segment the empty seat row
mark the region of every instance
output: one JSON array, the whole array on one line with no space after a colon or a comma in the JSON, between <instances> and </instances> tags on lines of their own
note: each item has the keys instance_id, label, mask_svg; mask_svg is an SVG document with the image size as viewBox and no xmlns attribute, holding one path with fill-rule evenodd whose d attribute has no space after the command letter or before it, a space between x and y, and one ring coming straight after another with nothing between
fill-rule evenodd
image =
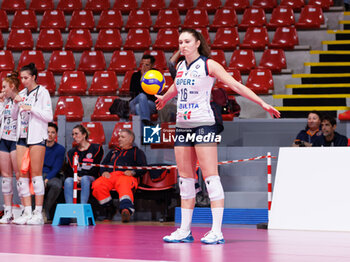
<instances>
[{"instance_id":1,"label":"empty seat row","mask_svg":"<svg viewBox=\"0 0 350 262\"><path fill-rule=\"evenodd\" d=\"M258 50L263 49L267 46L276 48L291 49L298 44L298 35L295 27L278 27L275 32L270 44L268 34L266 27L252 27L248 28L241 43L237 29L233 27L231 28L219 28L216 33L214 40L212 44L207 30L202 28L196 29L201 32L211 47L215 49L233 50L238 47L245 48L250 48ZM157 35L155 42L152 44L151 36L148 29L131 29L126 36L125 42L123 45L121 36L118 29L104 29L99 32L94 48L95 50L112 51L121 49L138 51L149 50L150 48L168 51L173 51L178 49L178 41L179 33L177 29L160 29ZM7 50L17 51L34 49L34 42L33 37L29 29L17 29L10 32L6 45ZM86 29L75 29L70 31L65 46L65 50L79 51L90 50L94 47L90 32ZM42 29L39 34L36 44L36 49L44 51L59 50L63 49L63 43L62 36L59 30L55 29ZM3 49L5 45L1 32L0 35L0 48Z\"/></svg>"},{"instance_id":2,"label":"empty seat row","mask_svg":"<svg viewBox=\"0 0 350 262\"><path fill-rule=\"evenodd\" d=\"M244 30L252 26L267 26L270 28L274 28L278 26L288 26L296 24L298 28L305 28L305 23L309 27L317 28L324 23L324 19L322 9L316 6L306 5L302 10L298 22L295 23L294 13L291 7L280 6L274 9L269 24L267 22L264 10L260 8L249 8L244 11L241 23L238 24L237 16L234 9L221 8L216 11L212 24L209 24L209 18L206 10L196 9L192 9L188 10L183 24L181 24L179 12L176 10L163 10L159 12L157 19L154 25L154 29L165 28L177 28L181 26L183 28L193 28L210 27L210 29L215 30L220 27L230 27L238 25L239 30ZM11 25L11 29L22 29L27 28L33 31L38 30L38 25L36 16L33 10L22 10L15 13L13 21ZM82 11L74 11L68 27L69 30L74 29L87 29L91 30L95 28L95 23L92 11L80 10ZM129 15L125 27L126 29L137 28L150 28L153 24L149 10L132 10ZM40 25L40 29L53 29L66 30L66 21L63 13L55 10L45 12L42 21ZM111 28L122 28L123 24L122 14L116 10L108 10L101 13L96 29ZM9 30L9 24L5 10L0 10L0 29L5 30Z\"/></svg>"},{"instance_id":3,"label":"empty seat row","mask_svg":"<svg viewBox=\"0 0 350 262\"><path fill-rule=\"evenodd\" d=\"M67 13L71 13L76 10L86 9L95 13L110 9L111 5L109 0L87 0L85 5L83 6L82 0L60 0L57 5L56 9ZM148 9L150 12L155 13L162 9L166 8L165 0L143 0L139 7L137 0L117 0L111 8L120 10L124 13L128 13L133 10L139 8ZM224 6L225 7L233 8L240 12L241 12L250 7L258 8L262 8L267 11L271 11L278 5L277 0L253 0L250 6L250 0L226 0ZM0 8L10 13L11 13L17 10L23 10L28 8L25 0L3 0ZM53 0L30 0L29 9L39 13L49 10L54 9L54 4ZM204 9L211 13L215 12L219 8L223 6L221 0L199 0L195 8ZM171 8L179 10L181 12L186 12L187 10L195 7L193 0L171 0L167 8ZM280 5L285 6L289 6L296 10L300 10L305 4L306 0L281 0ZM327 10L334 4L332 0L309 0L307 4L320 6L325 10Z\"/></svg>"},{"instance_id":4,"label":"empty seat row","mask_svg":"<svg viewBox=\"0 0 350 262\"><path fill-rule=\"evenodd\" d=\"M46 68L44 57L41 51L34 51L24 50L21 54L17 69L31 62L35 63L39 71L48 70L60 75L66 71L72 71L76 70L76 66L74 56L71 51L54 51L51 56L48 67ZM237 68L243 73L247 73L251 69L256 67L256 61L254 51L250 49L239 49L234 51L227 66L225 54L223 50L217 50L213 49L211 52L211 57L218 62L225 68ZM107 69L118 74L123 74L128 71L137 70L137 65L134 53L129 50L127 51L115 51L112 56L111 61ZM77 70L89 74L99 71L103 71L107 68L104 56L101 51L84 51L81 57ZM286 61L283 49L265 49L259 64L270 69L275 73L281 72L281 70L286 68ZM8 50L2 50L0 53L0 71L10 71L15 69L15 65L12 53ZM154 67L159 70L167 70L167 65L164 52L160 50L145 51L144 54L150 54L154 56L156 60Z\"/></svg>"}]
</instances>

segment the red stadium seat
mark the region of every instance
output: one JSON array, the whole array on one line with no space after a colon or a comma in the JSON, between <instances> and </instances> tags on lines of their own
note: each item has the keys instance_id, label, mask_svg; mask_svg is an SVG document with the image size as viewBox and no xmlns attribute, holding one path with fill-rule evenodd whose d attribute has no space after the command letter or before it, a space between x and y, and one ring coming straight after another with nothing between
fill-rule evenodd
<instances>
[{"instance_id":1,"label":"red stadium seat","mask_svg":"<svg viewBox=\"0 0 350 262\"><path fill-rule=\"evenodd\" d=\"M118 74L122 74L128 71L133 70L137 68L135 56L133 51L132 50L128 50L122 51L118 50L114 52L112 56L111 61L108 68L109 71L114 71Z\"/></svg>"},{"instance_id":2,"label":"red stadium seat","mask_svg":"<svg viewBox=\"0 0 350 262\"><path fill-rule=\"evenodd\" d=\"M157 37L153 46L154 49L159 49L169 51L177 50L179 45L179 33L177 28L171 28L165 29L167 28L160 28L158 32Z\"/></svg>"},{"instance_id":3,"label":"red stadium seat","mask_svg":"<svg viewBox=\"0 0 350 262\"><path fill-rule=\"evenodd\" d=\"M269 48L275 49L279 49L280 48L285 50L289 50L294 48L294 46L299 44L298 36L297 31L295 27L277 27L274 36L270 44L269 43Z\"/></svg>"},{"instance_id":4,"label":"red stadium seat","mask_svg":"<svg viewBox=\"0 0 350 262\"><path fill-rule=\"evenodd\" d=\"M209 24L209 20L208 15L206 10L200 9L189 9L186 14L184 22L182 26L184 28L196 28L207 27Z\"/></svg>"},{"instance_id":5,"label":"red stadium seat","mask_svg":"<svg viewBox=\"0 0 350 262\"><path fill-rule=\"evenodd\" d=\"M81 51L85 50L89 50L92 48L93 44L92 38L89 30L87 29L71 29L69 32L67 40L65 47L66 50Z\"/></svg>"},{"instance_id":6,"label":"red stadium seat","mask_svg":"<svg viewBox=\"0 0 350 262\"><path fill-rule=\"evenodd\" d=\"M227 65L225 55L223 50L222 49L214 50L216 49L211 49L211 56L210 58L214 60L220 64L225 68L227 68Z\"/></svg>"},{"instance_id":7,"label":"red stadium seat","mask_svg":"<svg viewBox=\"0 0 350 262\"><path fill-rule=\"evenodd\" d=\"M91 11L96 14L98 14L102 12L103 11L110 9L110 4L109 0L87 0L85 7L85 10L87 10Z\"/></svg>"},{"instance_id":8,"label":"red stadium seat","mask_svg":"<svg viewBox=\"0 0 350 262\"><path fill-rule=\"evenodd\" d=\"M313 6L307 5L302 8L299 19L295 26L296 26L297 29L315 29L320 28L321 24L325 23L324 22L324 18L322 8L318 6Z\"/></svg>"},{"instance_id":9,"label":"red stadium seat","mask_svg":"<svg viewBox=\"0 0 350 262\"><path fill-rule=\"evenodd\" d=\"M29 49L29 50L33 49L34 45L32 34L30 30L31 29L14 29L10 31L10 32L7 43L7 49L14 51L20 51Z\"/></svg>"},{"instance_id":10,"label":"red stadium seat","mask_svg":"<svg viewBox=\"0 0 350 262\"><path fill-rule=\"evenodd\" d=\"M228 69L227 72L237 81L241 83L242 83L242 80L240 71L237 69ZM229 94L235 94L235 92L228 86L219 80L216 81L215 87L219 88L223 88Z\"/></svg>"},{"instance_id":11,"label":"red stadium seat","mask_svg":"<svg viewBox=\"0 0 350 262\"><path fill-rule=\"evenodd\" d=\"M266 11L264 12L271 12L276 6L277 8L277 0L253 0L252 5L253 8L262 8Z\"/></svg>"},{"instance_id":12,"label":"red stadium seat","mask_svg":"<svg viewBox=\"0 0 350 262\"><path fill-rule=\"evenodd\" d=\"M80 97L78 96L59 96L58 99L55 109L54 117L54 121L57 121L57 116L60 115L65 115L66 117L66 121L72 122L77 121L82 121L82 119L84 115L84 110L82 102Z\"/></svg>"},{"instance_id":13,"label":"red stadium seat","mask_svg":"<svg viewBox=\"0 0 350 262\"><path fill-rule=\"evenodd\" d=\"M187 12L188 10L193 8L194 4L193 5L193 0L170 0L170 2L168 8L172 9L176 9L182 14Z\"/></svg>"},{"instance_id":14,"label":"red stadium seat","mask_svg":"<svg viewBox=\"0 0 350 262\"><path fill-rule=\"evenodd\" d=\"M303 6L304 8L305 2L305 0L281 0L280 2L280 6L286 6L290 7L295 11L300 11Z\"/></svg>"},{"instance_id":15,"label":"red stadium seat","mask_svg":"<svg viewBox=\"0 0 350 262\"><path fill-rule=\"evenodd\" d=\"M36 45L36 49L44 51L49 51L62 49L63 45L63 41L61 33L59 29L41 29L38 38Z\"/></svg>"},{"instance_id":16,"label":"red stadium seat","mask_svg":"<svg viewBox=\"0 0 350 262\"><path fill-rule=\"evenodd\" d=\"M40 25L40 29L58 29L62 31L65 30L66 26L66 22L65 17L63 11L57 10L49 10L45 11Z\"/></svg>"},{"instance_id":17,"label":"red stadium seat","mask_svg":"<svg viewBox=\"0 0 350 262\"><path fill-rule=\"evenodd\" d=\"M85 72L87 74L92 74L96 71L102 71L106 69L106 64L104 55L102 51L101 50L98 50L94 51L85 51L83 52L78 66L78 70L81 71Z\"/></svg>"},{"instance_id":18,"label":"red stadium seat","mask_svg":"<svg viewBox=\"0 0 350 262\"><path fill-rule=\"evenodd\" d=\"M25 0L3 0L1 5L1 9L7 12L8 13L14 13L16 11L23 10L27 9Z\"/></svg>"},{"instance_id":19,"label":"red stadium seat","mask_svg":"<svg viewBox=\"0 0 350 262\"><path fill-rule=\"evenodd\" d=\"M256 93L257 94L268 94L269 90L273 90L274 85L271 70L267 69L252 69L249 74L246 84L246 86Z\"/></svg>"},{"instance_id":20,"label":"red stadium seat","mask_svg":"<svg viewBox=\"0 0 350 262\"><path fill-rule=\"evenodd\" d=\"M4 49L4 42L3 37L1 31L0 34L0 50L3 49Z\"/></svg>"},{"instance_id":21,"label":"red stadium seat","mask_svg":"<svg viewBox=\"0 0 350 262\"><path fill-rule=\"evenodd\" d=\"M118 10L103 10L101 14L96 28L99 29L104 29L121 28L123 25L123 19L120 11Z\"/></svg>"},{"instance_id":22,"label":"red stadium seat","mask_svg":"<svg viewBox=\"0 0 350 262\"><path fill-rule=\"evenodd\" d=\"M249 27L262 27L266 25L266 18L264 10L261 8L249 8L244 11L244 12L241 23L237 26L240 30L244 30L248 28Z\"/></svg>"},{"instance_id":23,"label":"red stadium seat","mask_svg":"<svg viewBox=\"0 0 350 262\"><path fill-rule=\"evenodd\" d=\"M202 27L198 28L194 27L193 29L194 29L198 32L202 34L204 38L207 42L209 46L211 45L211 41L209 33L206 27Z\"/></svg>"},{"instance_id":24,"label":"red stadium seat","mask_svg":"<svg viewBox=\"0 0 350 262\"><path fill-rule=\"evenodd\" d=\"M260 61L258 68L265 68L269 69L274 73L280 73L282 69L286 69L287 68L287 64L285 54L283 50L284 49L265 49Z\"/></svg>"},{"instance_id":25,"label":"red stadium seat","mask_svg":"<svg viewBox=\"0 0 350 262\"><path fill-rule=\"evenodd\" d=\"M63 11L65 13L69 13L69 14L76 10L81 10L82 8L82 1L80 0L61 0L58 2L57 9L58 10Z\"/></svg>"},{"instance_id":26,"label":"red stadium seat","mask_svg":"<svg viewBox=\"0 0 350 262\"><path fill-rule=\"evenodd\" d=\"M308 5L318 6L322 8L323 11L328 11L331 6L333 6L334 3L333 0L309 0L308 3Z\"/></svg>"},{"instance_id":27,"label":"red stadium seat","mask_svg":"<svg viewBox=\"0 0 350 262\"><path fill-rule=\"evenodd\" d=\"M237 31L236 27L226 28L219 27L217 31L212 46L212 48L217 49L231 50L235 50L238 45L240 44L238 31Z\"/></svg>"},{"instance_id":28,"label":"red stadium seat","mask_svg":"<svg viewBox=\"0 0 350 262\"><path fill-rule=\"evenodd\" d=\"M114 71L96 71L93 76L93 77L89 91L89 95L114 95L116 94L119 87L118 85L118 81L116 75Z\"/></svg>"},{"instance_id":29,"label":"red stadium seat","mask_svg":"<svg viewBox=\"0 0 350 262\"><path fill-rule=\"evenodd\" d=\"M197 8L203 9L207 11L207 13L213 13L220 8L221 8L222 2L221 4L221 0L199 0L196 7Z\"/></svg>"},{"instance_id":30,"label":"red stadium seat","mask_svg":"<svg viewBox=\"0 0 350 262\"><path fill-rule=\"evenodd\" d=\"M149 10L141 9L136 9L131 11L128 17L128 19L125 26L126 29L135 28L149 28L152 24L151 16Z\"/></svg>"},{"instance_id":31,"label":"red stadium seat","mask_svg":"<svg viewBox=\"0 0 350 262\"><path fill-rule=\"evenodd\" d=\"M178 28L181 24L180 15L178 10L174 9L163 9L159 11L157 18L154 25L153 26L154 29L165 28Z\"/></svg>"},{"instance_id":32,"label":"red stadium seat","mask_svg":"<svg viewBox=\"0 0 350 262\"><path fill-rule=\"evenodd\" d=\"M130 83L132 75L135 71L127 71L125 74L122 84L121 88L119 90L119 95L129 95L130 91Z\"/></svg>"},{"instance_id":33,"label":"red stadium seat","mask_svg":"<svg viewBox=\"0 0 350 262\"><path fill-rule=\"evenodd\" d=\"M68 28L71 30L72 29L87 29L91 30L95 27L95 23L92 11L80 10L81 11L77 10L73 12Z\"/></svg>"},{"instance_id":34,"label":"red stadium seat","mask_svg":"<svg viewBox=\"0 0 350 262\"><path fill-rule=\"evenodd\" d=\"M3 31L8 31L9 29L9 23L7 15L5 11L6 10L0 10L0 30Z\"/></svg>"},{"instance_id":35,"label":"red stadium seat","mask_svg":"<svg viewBox=\"0 0 350 262\"><path fill-rule=\"evenodd\" d=\"M42 51L27 50L23 50L25 51L22 51L18 64L17 69L18 70L24 66L29 64L30 63L34 63L39 72L45 70L46 65L45 64L45 60Z\"/></svg>"},{"instance_id":36,"label":"red stadium seat","mask_svg":"<svg viewBox=\"0 0 350 262\"><path fill-rule=\"evenodd\" d=\"M98 122L82 122L81 124L85 127L86 127L89 133L88 142L90 143L94 143L102 145L105 144L105 134L104 129L102 123Z\"/></svg>"},{"instance_id":37,"label":"red stadium seat","mask_svg":"<svg viewBox=\"0 0 350 262\"><path fill-rule=\"evenodd\" d=\"M114 100L120 97L114 96L99 96L97 99L94 109L93 113L91 116L91 121L119 121L120 119L118 115L110 113L109 109L113 103Z\"/></svg>"},{"instance_id":38,"label":"red stadium seat","mask_svg":"<svg viewBox=\"0 0 350 262\"><path fill-rule=\"evenodd\" d=\"M292 8L287 6L277 6L272 12L271 18L268 24L267 23L267 27L272 29L275 28L283 26L291 26L295 24L294 12Z\"/></svg>"},{"instance_id":39,"label":"red stadium seat","mask_svg":"<svg viewBox=\"0 0 350 262\"><path fill-rule=\"evenodd\" d=\"M120 10L122 14L129 14L130 11L138 8L138 5L137 0L118 0L117 2L116 0L113 6L113 9Z\"/></svg>"},{"instance_id":40,"label":"red stadium seat","mask_svg":"<svg viewBox=\"0 0 350 262\"><path fill-rule=\"evenodd\" d=\"M29 10L32 10L37 13L43 13L47 10L52 10L54 9L54 5L53 0L31 0L30 4L29 5Z\"/></svg>"},{"instance_id":41,"label":"red stadium seat","mask_svg":"<svg viewBox=\"0 0 350 262\"><path fill-rule=\"evenodd\" d=\"M113 28L111 29L100 29L98 35L95 46L95 50L112 51L116 50L121 48L122 44L122 38L119 29Z\"/></svg>"},{"instance_id":42,"label":"red stadium seat","mask_svg":"<svg viewBox=\"0 0 350 262\"><path fill-rule=\"evenodd\" d=\"M156 14L161 10L165 8L165 1L163 0L143 0L141 4L141 8L149 10L151 13L152 14Z\"/></svg>"},{"instance_id":43,"label":"red stadium seat","mask_svg":"<svg viewBox=\"0 0 350 262\"><path fill-rule=\"evenodd\" d=\"M173 83L173 79L169 71L167 70L163 71L162 72L162 73L165 79L165 84L163 90L165 90L161 93L165 93L170 87Z\"/></svg>"},{"instance_id":44,"label":"red stadium seat","mask_svg":"<svg viewBox=\"0 0 350 262\"><path fill-rule=\"evenodd\" d=\"M13 71L15 66L14 59L11 51L9 50L1 50L0 53L0 71Z\"/></svg>"},{"instance_id":45,"label":"red stadium seat","mask_svg":"<svg viewBox=\"0 0 350 262\"><path fill-rule=\"evenodd\" d=\"M148 50L144 52L144 55L147 54L154 56L155 60L155 65L154 63L153 68L157 69L158 70L163 70L167 68L167 63L166 58L164 52L165 51L159 50L151 50L153 51Z\"/></svg>"},{"instance_id":46,"label":"red stadium seat","mask_svg":"<svg viewBox=\"0 0 350 262\"><path fill-rule=\"evenodd\" d=\"M268 33L266 28L264 27L249 27L246 32L243 40L240 46L242 48L258 50L264 50L265 48L269 43Z\"/></svg>"},{"instance_id":47,"label":"red stadium seat","mask_svg":"<svg viewBox=\"0 0 350 262\"><path fill-rule=\"evenodd\" d=\"M219 8L215 13L213 21L211 25L210 24L210 29L215 31L219 28L226 27L233 27L237 25L238 25L238 19L236 13L236 11L232 8Z\"/></svg>"},{"instance_id":48,"label":"red stadium seat","mask_svg":"<svg viewBox=\"0 0 350 262\"><path fill-rule=\"evenodd\" d=\"M38 27L38 25L35 13L33 10L18 10L20 11L16 11L11 25L11 29L29 29L32 31L36 31Z\"/></svg>"},{"instance_id":49,"label":"red stadium seat","mask_svg":"<svg viewBox=\"0 0 350 262\"><path fill-rule=\"evenodd\" d=\"M150 35L149 30L145 28L141 28L135 29L136 28L131 28L128 32L125 42L124 47L125 49L138 50L146 50L150 48L151 44L151 39Z\"/></svg>"},{"instance_id":50,"label":"red stadium seat","mask_svg":"<svg viewBox=\"0 0 350 262\"><path fill-rule=\"evenodd\" d=\"M54 95L56 90L56 84L54 76L52 72L50 71L41 71L43 72L38 72L38 76L36 81L37 83L38 84L43 86L49 91L50 95Z\"/></svg>"},{"instance_id":51,"label":"red stadium seat","mask_svg":"<svg viewBox=\"0 0 350 262\"><path fill-rule=\"evenodd\" d=\"M74 56L71 50L66 51L54 50L52 53L49 61L48 70L54 72L52 73L60 74L64 72L65 71L74 71L76 66Z\"/></svg>"},{"instance_id":52,"label":"red stadium seat","mask_svg":"<svg viewBox=\"0 0 350 262\"><path fill-rule=\"evenodd\" d=\"M244 10L250 7L250 1L248 0L226 0L225 3L224 7L227 8L234 8L237 13L241 13L245 11Z\"/></svg>"},{"instance_id":53,"label":"red stadium seat","mask_svg":"<svg viewBox=\"0 0 350 262\"><path fill-rule=\"evenodd\" d=\"M119 146L119 133L121 129L128 129L132 130L133 126L132 127L132 122L119 122L115 124L114 130L113 130L111 139L108 145L110 149L115 148Z\"/></svg>"},{"instance_id":54,"label":"red stadium seat","mask_svg":"<svg viewBox=\"0 0 350 262\"><path fill-rule=\"evenodd\" d=\"M58 94L61 95L85 95L87 90L87 83L86 78L84 72L80 71L65 71L62 76L58 90Z\"/></svg>"},{"instance_id":55,"label":"red stadium seat","mask_svg":"<svg viewBox=\"0 0 350 262\"><path fill-rule=\"evenodd\" d=\"M232 55L229 65L230 70L231 69L238 69L241 73L245 74L249 73L250 70L256 67L256 60L254 52L252 49L247 49L245 50L235 50Z\"/></svg>"}]
</instances>

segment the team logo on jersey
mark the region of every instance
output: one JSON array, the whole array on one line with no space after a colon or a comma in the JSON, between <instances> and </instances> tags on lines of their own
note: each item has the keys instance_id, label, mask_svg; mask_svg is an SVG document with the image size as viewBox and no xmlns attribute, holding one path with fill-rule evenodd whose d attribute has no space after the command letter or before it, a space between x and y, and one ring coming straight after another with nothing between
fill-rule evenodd
<instances>
[{"instance_id":1,"label":"team logo on jersey","mask_svg":"<svg viewBox=\"0 0 350 262\"><path fill-rule=\"evenodd\" d=\"M179 73L178 71L176 77L182 77L183 73L183 71L179 71Z\"/></svg>"},{"instance_id":2,"label":"team logo on jersey","mask_svg":"<svg viewBox=\"0 0 350 262\"><path fill-rule=\"evenodd\" d=\"M201 68L200 67L199 63L198 66L197 64L195 68L197 69Z\"/></svg>"},{"instance_id":3,"label":"team logo on jersey","mask_svg":"<svg viewBox=\"0 0 350 262\"><path fill-rule=\"evenodd\" d=\"M157 126L144 126L143 131L143 143L147 144L154 143L161 143L161 129L159 126L159 124L155 125Z\"/></svg>"},{"instance_id":4,"label":"team logo on jersey","mask_svg":"<svg viewBox=\"0 0 350 262\"><path fill-rule=\"evenodd\" d=\"M86 158L91 159L92 157L92 153L88 153L86 156Z\"/></svg>"},{"instance_id":5,"label":"team logo on jersey","mask_svg":"<svg viewBox=\"0 0 350 262\"><path fill-rule=\"evenodd\" d=\"M189 120L191 115L191 111L185 111L185 113L183 115L184 120Z\"/></svg>"}]
</instances>

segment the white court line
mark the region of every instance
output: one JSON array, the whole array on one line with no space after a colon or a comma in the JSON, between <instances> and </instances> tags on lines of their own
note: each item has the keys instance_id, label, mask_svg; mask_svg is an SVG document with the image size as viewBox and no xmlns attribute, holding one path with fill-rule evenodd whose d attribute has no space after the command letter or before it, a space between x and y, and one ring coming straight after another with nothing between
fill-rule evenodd
<instances>
[{"instance_id":1,"label":"white court line","mask_svg":"<svg viewBox=\"0 0 350 262\"><path fill-rule=\"evenodd\" d=\"M65 261L74 262L86 261L91 262L148 262L152 261L161 262L169 262L171 261L155 260L148 260L126 259L107 258L95 257L86 257L66 256L44 255L30 254L0 253L0 261L23 262L33 261L38 262L67 262Z\"/></svg>"}]
</instances>

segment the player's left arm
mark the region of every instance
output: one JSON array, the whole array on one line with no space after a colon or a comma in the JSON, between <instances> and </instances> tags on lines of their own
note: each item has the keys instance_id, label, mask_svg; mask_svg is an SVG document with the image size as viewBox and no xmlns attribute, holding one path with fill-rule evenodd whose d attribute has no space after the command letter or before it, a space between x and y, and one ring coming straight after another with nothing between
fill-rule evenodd
<instances>
[{"instance_id":1,"label":"player's left arm","mask_svg":"<svg viewBox=\"0 0 350 262\"><path fill-rule=\"evenodd\" d=\"M259 105L273 117L274 116L278 118L280 117L280 112L270 105L265 102L250 89L237 81L218 63L215 61L209 58L208 63L208 67L209 73L210 75L215 77L222 82L227 85L234 91Z\"/></svg>"}]
</instances>

